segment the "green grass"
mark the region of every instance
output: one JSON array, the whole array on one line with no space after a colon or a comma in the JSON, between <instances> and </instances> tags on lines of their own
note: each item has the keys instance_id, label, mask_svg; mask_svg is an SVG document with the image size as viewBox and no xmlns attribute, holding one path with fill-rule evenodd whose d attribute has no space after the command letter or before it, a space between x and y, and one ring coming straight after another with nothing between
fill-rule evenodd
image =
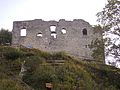
<instances>
[{"instance_id":1,"label":"green grass","mask_svg":"<svg viewBox=\"0 0 120 90\"><path fill-rule=\"evenodd\" d=\"M92 61L90 62L77 59L76 59L68 55L64 52L62 52L50 53L35 49L20 48L16 48L0 46L0 90L29 90L28 87L28 85L36 90L46 90L45 83L49 82L53 84L53 90L61 90L59 89L66 90L77 90L75 89L82 90L119 90L120 88L120 69L118 69L112 66L108 66L102 63L96 61ZM19 77L19 74L21 69L21 65L25 60L25 67L27 70L24 74L23 78ZM56 65L47 62L50 60L65 60L64 64ZM19 83L22 81L24 84Z\"/></svg>"}]
</instances>

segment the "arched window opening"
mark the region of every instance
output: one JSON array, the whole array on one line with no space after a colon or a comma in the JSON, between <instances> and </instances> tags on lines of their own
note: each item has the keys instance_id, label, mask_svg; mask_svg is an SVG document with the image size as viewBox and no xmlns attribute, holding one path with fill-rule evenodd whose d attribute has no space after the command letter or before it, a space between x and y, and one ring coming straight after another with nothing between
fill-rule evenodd
<instances>
[{"instance_id":1,"label":"arched window opening","mask_svg":"<svg viewBox=\"0 0 120 90\"><path fill-rule=\"evenodd\" d=\"M64 28L61 30L62 34L66 34L66 29Z\"/></svg>"},{"instance_id":2,"label":"arched window opening","mask_svg":"<svg viewBox=\"0 0 120 90\"><path fill-rule=\"evenodd\" d=\"M24 28L20 30L20 36L26 36L27 32L26 34L26 29Z\"/></svg>"},{"instance_id":3,"label":"arched window opening","mask_svg":"<svg viewBox=\"0 0 120 90\"><path fill-rule=\"evenodd\" d=\"M38 37L42 37L43 36L42 33L38 33L37 36Z\"/></svg>"},{"instance_id":4,"label":"arched window opening","mask_svg":"<svg viewBox=\"0 0 120 90\"><path fill-rule=\"evenodd\" d=\"M87 35L87 29L85 27L82 32L83 32L83 35Z\"/></svg>"}]
</instances>

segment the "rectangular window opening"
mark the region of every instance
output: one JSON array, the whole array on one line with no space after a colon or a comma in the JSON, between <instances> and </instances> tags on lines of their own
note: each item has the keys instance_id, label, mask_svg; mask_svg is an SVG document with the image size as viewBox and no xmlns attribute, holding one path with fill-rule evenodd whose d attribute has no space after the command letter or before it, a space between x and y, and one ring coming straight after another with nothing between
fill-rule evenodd
<instances>
[{"instance_id":1,"label":"rectangular window opening","mask_svg":"<svg viewBox=\"0 0 120 90\"><path fill-rule=\"evenodd\" d=\"M56 31L56 27L57 26L54 25L50 26L50 30L51 32L55 32Z\"/></svg>"},{"instance_id":2,"label":"rectangular window opening","mask_svg":"<svg viewBox=\"0 0 120 90\"><path fill-rule=\"evenodd\" d=\"M20 36L26 36L27 32L26 34L26 29L21 29L20 32Z\"/></svg>"}]
</instances>

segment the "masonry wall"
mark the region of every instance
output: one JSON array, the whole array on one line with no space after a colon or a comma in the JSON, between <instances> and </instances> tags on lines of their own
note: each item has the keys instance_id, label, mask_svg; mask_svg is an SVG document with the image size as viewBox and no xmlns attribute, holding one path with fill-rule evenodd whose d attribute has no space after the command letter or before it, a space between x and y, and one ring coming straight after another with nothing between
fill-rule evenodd
<instances>
[{"instance_id":1,"label":"masonry wall","mask_svg":"<svg viewBox=\"0 0 120 90\"><path fill-rule=\"evenodd\" d=\"M63 19L62 19L57 22L58 21L44 21L40 19L34 19L36 20L22 21L17 21L13 22L13 29L12 34L13 32L12 41L12 45L14 46L18 46L22 45L29 48L35 48L46 51L51 52L53 52L64 51L72 55L77 56L81 58L88 59L92 59L91 55L92 51L92 50L89 49L88 44L90 44L92 40L95 40L98 36L93 33L93 29L91 25L87 22L83 20L79 19L76 19L72 21L67 21ZM26 36L21 36L21 30L22 30L25 29L26 31ZM56 29L55 31L51 31L50 27L52 26L56 27ZM85 34L84 36L83 31L85 28L87 31L87 35ZM66 30L66 33L63 34L61 30L64 30L62 29ZM55 34L56 36L56 38L55 38L50 34Z\"/></svg>"}]
</instances>

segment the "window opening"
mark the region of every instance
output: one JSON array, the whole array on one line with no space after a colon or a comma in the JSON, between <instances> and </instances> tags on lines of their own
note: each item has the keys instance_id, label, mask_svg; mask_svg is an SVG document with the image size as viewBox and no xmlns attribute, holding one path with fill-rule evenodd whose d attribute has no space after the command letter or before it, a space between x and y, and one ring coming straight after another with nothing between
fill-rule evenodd
<instances>
[{"instance_id":1,"label":"window opening","mask_svg":"<svg viewBox=\"0 0 120 90\"><path fill-rule=\"evenodd\" d=\"M61 30L62 34L66 34L66 29L64 28Z\"/></svg>"},{"instance_id":2,"label":"window opening","mask_svg":"<svg viewBox=\"0 0 120 90\"><path fill-rule=\"evenodd\" d=\"M57 38L57 36L56 32L52 32L51 35L53 38Z\"/></svg>"},{"instance_id":3,"label":"window opening","mask_svg":"<svg viewBox=\"0 0 120 90\"><path fill-rule=\"evenodd\" d=\"M50 26L50 31L52 32L56 31L56 26L52 25L54 26Z\"/></svg>"},{"instance_id":4,"label":"window opening","mask_svg":"<svg viewBox=\"0 0 120 90\"><path fill-rule=\"evenodd\" d=\"M26 29L24 28L25 29L21 29L20 34L20 36L26 36Z\"/></svg>"},{"instance_id":5,"label":"window opening","mask_svg":"<svg viewBox=\"0 0 120 90\"><path fill-rule=\"evenodd\" d=\"M87 35L87 29L85 27L82 32L83 32L83 35Z\"/></svg>"},{"instance_id":6,"label":"window opening","mask_svg":"<svg viewBox=\"0 0 120 90\"><path fill-rule=\"evenodd\" d=\"M37 36L38 37L42 37L43 36L42 33L38 33Z\"/></svg>"}]
</instances>

